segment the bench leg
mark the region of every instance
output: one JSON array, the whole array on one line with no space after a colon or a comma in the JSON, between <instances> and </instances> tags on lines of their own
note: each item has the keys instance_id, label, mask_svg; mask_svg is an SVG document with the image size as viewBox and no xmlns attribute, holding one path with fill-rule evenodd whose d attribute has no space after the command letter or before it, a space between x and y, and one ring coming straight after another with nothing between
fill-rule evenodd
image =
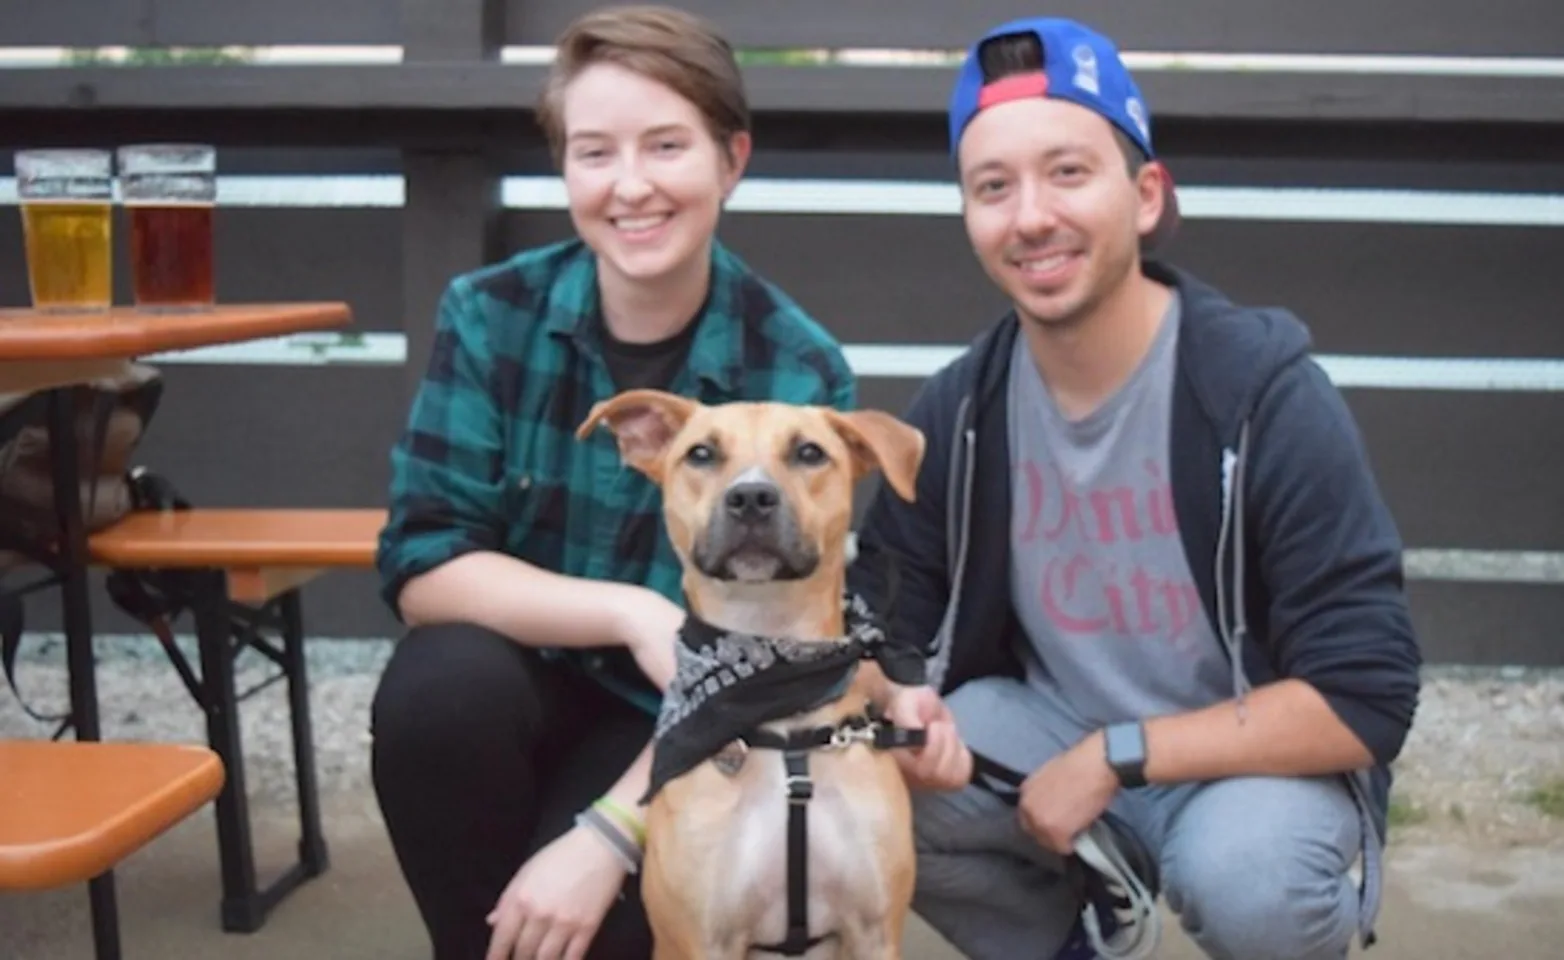
<instances>
[{"instance_id":1,"label":"bench leg","mask_svg":"<svg viewBox=\"0 0 1564 960\"><path fill-rule=\"evenodd\" d=\"M320 876L327 868L329 860L322 826L316 772L300 594L296 589L283 594L278 601L282 619L284 667L287 676L298 804L301 824L299 855L308 877Z\"/></svg>"},{"instance_id":2,"label":"bench leg","mask_svg":"<svg viewBox=\"0 0 1564 960\"><path fill-rule=\"evenodd\" d=\"M289 591L278 598L283 644L281 663L287 682L301 830L298 861L264 889L257 879L240 733L240 706L233 661L241 648L236 642L223 575L215 573L200 591L193 609L206 691L208 740L225 764L228 776L215 804L223 883L222 924L224 931L250 933L260 929L271 909L302 883L325 872L329 862L322 826L313 746L301 611L297 591Z\"/></svg>"},{"instance_id":3,"label":"bench leg","mask_svg":"<svg viewBox=\"0 0 1564 960\"><path fill-rule=\"evenodd\" d=\"M206 701L206 718L209 745L221 758L225 768L225 781L215 803L223 892L220 915L224 931L253 932L263 923L266 909L258 894L244 768L238 700L234 678L232 631L224 606L225 584L221 574L210 574L196 595L193 608Z\"/></svg>"},{"instance_id":4,"label":"bench leg","mask_svg":"<svg viewBox=\"0 0 1564 960\"><path fill-rule=\"evenodd\" d=\"M89 899L96 960L121 960L121 947L118 923L116 889L113 872L109 871L89 880Z\"/></svg>"}]
</instances>

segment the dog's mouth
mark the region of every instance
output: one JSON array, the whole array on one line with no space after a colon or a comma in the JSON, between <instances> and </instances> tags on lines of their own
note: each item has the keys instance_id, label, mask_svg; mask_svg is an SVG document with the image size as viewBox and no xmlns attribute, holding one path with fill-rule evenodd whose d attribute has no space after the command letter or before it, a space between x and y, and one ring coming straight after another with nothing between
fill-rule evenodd
<instances>
[{"instance_id":1,"label":"dog's mouth","mask_svg":"<svg viewBox=\"0 0 1564 960\"><path fill-rule=\"evenodd\" d=\"M813 574L819 563L819 552L805 547L787 549L778 544L747 538L736 543L725 545L707 545L705 550L699 546L693 551L692 560L696 568L705 576L720 581L744 583L763 583L804 579Z\"/></svg>"}]
</instances>

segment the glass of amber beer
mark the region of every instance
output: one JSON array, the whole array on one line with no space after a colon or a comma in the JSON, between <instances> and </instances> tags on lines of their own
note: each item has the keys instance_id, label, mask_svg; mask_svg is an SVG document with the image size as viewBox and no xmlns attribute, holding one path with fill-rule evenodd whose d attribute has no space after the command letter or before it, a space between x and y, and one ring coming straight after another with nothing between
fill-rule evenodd
<instances>
[{"instance_id":1,"label":"glass of amber beer","mask_svg":"<svg viewBox=\"0 0 1564 960\"><path fill-rule=\"evenodd\" d=\"M198 309L214 304L213 212L216 198L215 149L207 144L140 144L119 149L119 172L123 201L129 222L130 242L129 262L136 307L160 311Z\"/></svg>"},{"instance_id":2,"label":"glass of amber beer","mask_svg":"<svg viewBox=\"0 0 1564 960\"><path fill-rule=\"evenodd\" d=\"M107 150L19 150L15 157L18 200L23 221L25 255L33 307L46 311L102 310L112 305L112 255L111 234L112 156Z\"/></svg>"}]
</instances>

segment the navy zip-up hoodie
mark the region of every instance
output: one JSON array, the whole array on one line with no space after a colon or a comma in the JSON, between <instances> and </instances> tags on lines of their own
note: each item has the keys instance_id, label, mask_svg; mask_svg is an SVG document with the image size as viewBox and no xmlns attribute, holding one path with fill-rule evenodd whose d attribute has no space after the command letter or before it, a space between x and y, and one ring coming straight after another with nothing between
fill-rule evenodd
<instances>
[{"instance_id":1,"label":"navy zip-up hoodie","mask_svg":"<svg viewBox=\"0 0 1564 960\"><path fill-rule=\"evenodd\" d=\"M1347 778L1383 838L1390 780L1388 765L1401 751L1418 701L1421 658L1403 592L1402 542L1371 472L1359 432L1342 397L1312 357L1310 336L1303 324L1286 310L1242 308L1184 271L1148 261L1145 274L1179 289L1183 302L1170 435L1171 484L1182 542L1207 614L1234 667L1234 693L1276 678L1300 678L1315 687L1376 758L1374 770ZM1011 487L1005 383L1019 321L1012 311L921 387L904 418L924 432L927 445L913 505L881 486L862 521L849 581L885 618L897 643L919 645L928 660L930 682L947 691L978 675L1021 675L1019 652L1026 643L1009 594ZM897 584L886 607L887 562L895 562Z\"/></svg>"}]
</instances>

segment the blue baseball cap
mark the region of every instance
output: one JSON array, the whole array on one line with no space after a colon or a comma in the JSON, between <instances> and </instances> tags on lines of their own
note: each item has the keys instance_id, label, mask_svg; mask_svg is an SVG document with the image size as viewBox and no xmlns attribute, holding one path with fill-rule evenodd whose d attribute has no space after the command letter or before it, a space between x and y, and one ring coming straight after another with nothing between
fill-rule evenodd
<instances>
[{"instance_id":1,"label":"blue baseball cap","mask_svg":"<svg viewBox=\"0 0 1564 960\"><path fill-rule=\"evenodd\" d=\"M1149 108L1113 41L1079 22L1062 18L1035 17L1012 20L991 29L969 47L950 96L948 114L950 151L953 158L957 155L961 137L970 121L986 107L1025 97L1050 97L1073 102L1098 114L1128 137L1156 167L1164 186L1164 213L1156 228L1142 242L1143 249L1153 248L1167 239L1176 228L1179 216L1173 179L1155 153ZM1034 36L1040 44L1041 69L1011 74L986 82L979 52L992 39L1020 34Z\"/></svg>"}]
</instances>

